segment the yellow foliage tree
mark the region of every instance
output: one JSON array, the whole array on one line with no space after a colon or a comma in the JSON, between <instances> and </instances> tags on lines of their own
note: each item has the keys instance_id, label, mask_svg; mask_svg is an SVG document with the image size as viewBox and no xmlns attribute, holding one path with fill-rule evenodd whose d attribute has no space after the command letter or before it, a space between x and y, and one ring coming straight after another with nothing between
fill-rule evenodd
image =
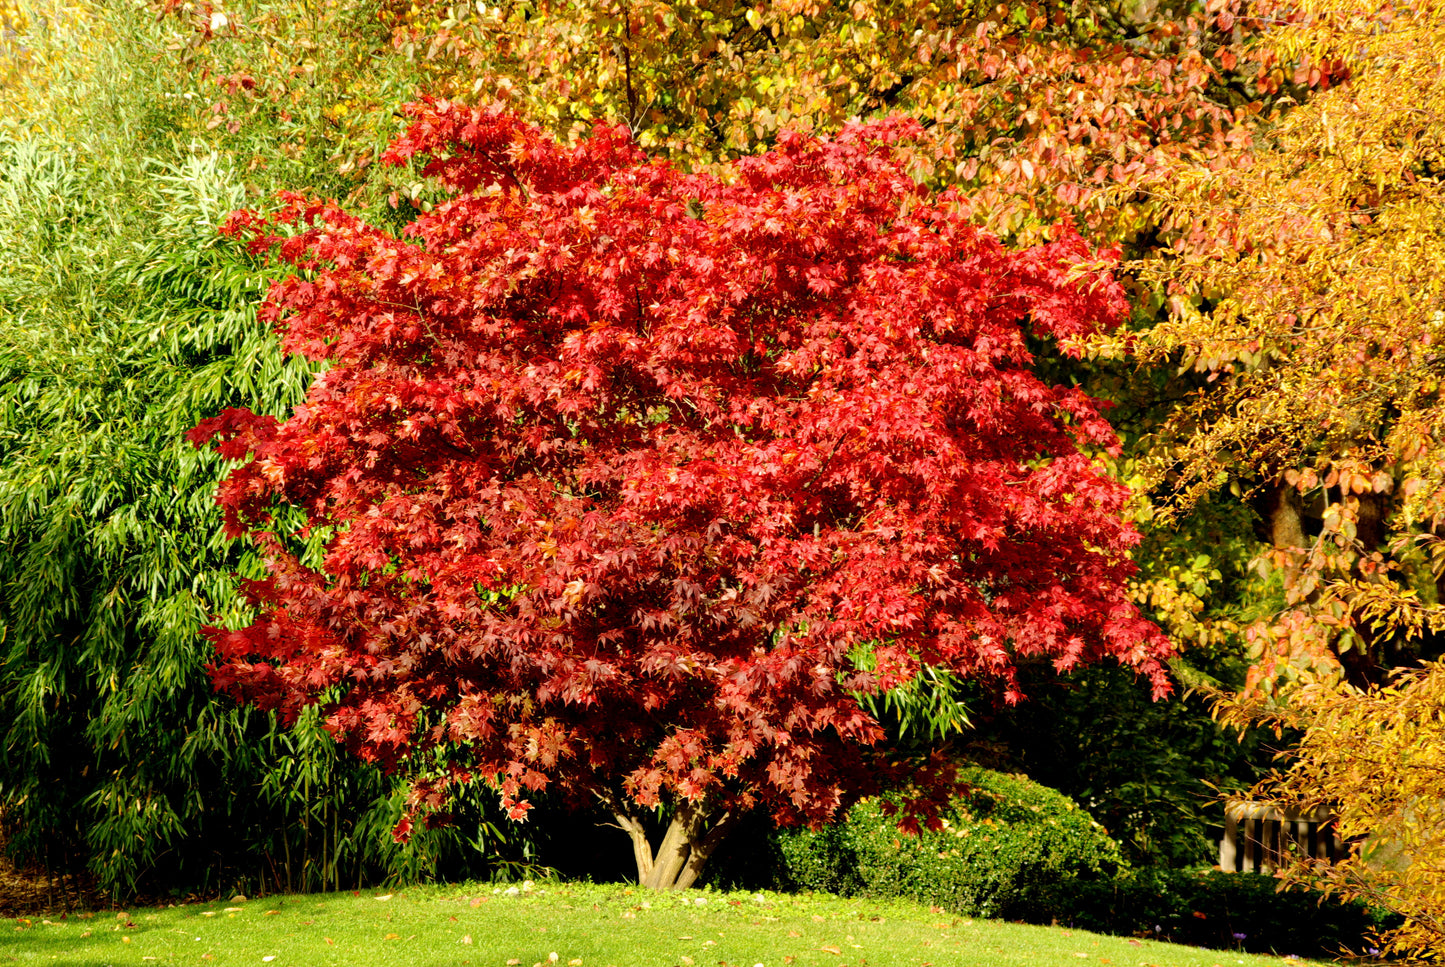
<instances>
[{"instance_id":1,"label":"yellow foliage tree","mask_svg":"<svg viewBox=\"0 0 1445 967\"><path fill-rule=\"evenodd\" d=\"M644 147L690 165L705 164L766 148L783 127L826 133L851 117L905 111L927 125L933 142L915 158L920 178L964 186L971 216L997 233L1035 241L1063 215L1109 241L1149 229L1149 199L1131 189L1167 158L1214 158L1243 138L1262 105L1290 81L1269 51L1257 59L1249 42L1270 18L1267 10L1246 18L1242 0L1185 5L1177 16L1154 0L1090 0L1086 2L966 0L559 0L475 6L420 0L393 8L396 47L428 65L433 93L459 97L500 96L565 136L600 118L628 123Z\"/></svg>"},{"instance_id":2,"label":"yellow foliage tree","mask_svg":"<svg viewBox=\"0 0 1445 967\"><path fill-rule=\"evenodd\" d=\"M12 96L26 59L26 51L19 39L26 27L26 21L16 0L0 0L0 92Z\"/></svg>"},{"instance_id":3,"label":"yellow foliage tree","mask_svg":"<svg viewBox=\"0 0 1445 967\"><path fill-rule=\"evenodd\" d=\"M1445 665L1430 662L1421 669L1399 674L1386 684L1362 690L1330 678L1303 682L1281 701L1266 705L1257 700L1230 699L1220 704L1221 720L1240 727L1264 724L1303 730L1304 737L1285 767L1254 789L1255 798L1288 809L1310 810L1323 806L1336 812L1336 833L1352 845L1345 859L1334 864L1306 858L1284 871L1286 881L1310 886L1347 898L1361 900L1401 915L1405 925L1380 939L1385 954L1438 960L1445 956L1445 851Z\"/></svg>"},{"instance_id":4,"label":"yellow foliage tree","mask_svg":"<svg viewBox=\"0 0 1445 967\"><path fill-rule=\"evenodd\" d=\"M1167 296L1172 316L1141 340L1143 358L1206 374L1213 387L1180 409L1159 435L1154 473L1171 482L1182 505L1232 480L1253 487L1274 539L1261 569L1282 579L1286 609L1249 630L1257 662L1254 684L1266 688L1310 668L1341 673L1359 686L1380 682L1390 667L1439 653L1445 628L1445 439L1441 384L1445 369L1445 3L1419 0L1366 10L1350 0L1306 0L1294 20L1265 36L1282 63L1334 63L1350 81L1317 94L1261 133L1253 150L1231 165L1177 166L1155 187L1170 210L1164 224L1177 240L1172 252L1141 267Z\"/></svg>"},{"instance_id":5,"label":"yellow foliage tree","mask_svg":"<svg viewBox=\"0 0 1445 967\"><path fill-rule=\"evenodd\" d=\"M1445 401L1445 2L1421 0L1367 7L1348 0L1304 0L1292 21L1266 35L1282 62L1336 64L1349 81L1317 94L1258 135L1253 150L1229 165L1179 166L1157 185L1176 244L1171 252L1140 267L1168 299L1170 318L1141 337L1143 356L1210 381L1160 432L1154 456L1155 479L1173 487L1178 507L1231 482L1251 488L1273 538L1260 572L1281 584L1284 608L1248 629L1255 665L1247 692L1220 702L1220 718L1239 727L1261 722L1303 731L1300 744L1254 795L1285 807L1332 809L1351 850L1336 866L1303 860L1284 876L1388 908L1406 917L1404 926L1384 939L1390 953L1438 958L1445 950L1445 666L1435 662L1445 643Z\"/></svg>"}]
</instances>

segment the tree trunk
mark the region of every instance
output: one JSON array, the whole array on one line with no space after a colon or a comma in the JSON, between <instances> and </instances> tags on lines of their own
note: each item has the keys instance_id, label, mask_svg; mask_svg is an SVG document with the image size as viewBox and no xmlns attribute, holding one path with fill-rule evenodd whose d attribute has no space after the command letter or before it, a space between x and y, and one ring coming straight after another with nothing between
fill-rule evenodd
<instances>
[{"instance_id":1,"label":"tree trunk","mask_svg":"<svg viewBox=\"0 0 1445 967\"><path fill-rule=\"evenodd\" d=\"M1338 654L1348 682L1360 688L1383 684L1389 669L1402 661L1399 651L1400 642L1392 630L1387 628L1372 629L1366 621L1356 621L1355 628L1363 647ZM1387 508L1383 494L1368 492L1359 495L1355 528L1361 559L1378 550L1385 541ZM1356 577L1371 583L1390 583L1390 579L1382 573L1365 574L1357 570Z\"/></svg>"},{"instance_id":2,"label":"tree trunk","mask_svg":"<svg viewBox=\"0 0 1445 967\"><path fill-rule=\"evenodd\" d=\"M1301 496L1296 488L1280 480L1275 484L1268 507L1269 538L1277 554L1277 561L1283 572L1283 583L1287 593L1296 591L1299 585L1302 563L1307 541L1303 525L1303 504Z\"/></svg>"},{"instance_id":3,"label":"tree trunk","mask_svg":"<svg viewBox=\"0 0 1445 967\"><path fill-rule=\"evenodd\" d=\"M640 886L660 891L687 889L697 882L708 860L727 833L734 820L733 812L724 812L710 823L716 812L705 807L684 802L677 810L654 854L646 828L640 817L614 807L614 815L622 829L627 832L632 842Z\"/></svg>"},{"instance_id":4,"label":"tree trunk","mask_svg":"<svg viewBox=\"0 0 1445 967\"><path fill-rule=\"evenodd\" d=\"M1304 506L1299 490L1280 479L1269 494L1268 509L1269 537L1275 551L1274 560L1281 570L1287 605L1302 606L1315 602L1319 595L1320 575L1307 573L1304 565L1308 540L1304 526ZM1361 688L1382 682L1387 664L1380 661L1390 646L1390 636L1371 633L1360 624L1355 630L1361 636L1363 647L1334 651L1349 682ZM1367 556L1384 542L1386 509L1383 495L1365 492L1355 497L1357 509L1354 516L1355 538ZM1366 580L1384 580L1378 576Z\"/></svg>"}]
</instances>

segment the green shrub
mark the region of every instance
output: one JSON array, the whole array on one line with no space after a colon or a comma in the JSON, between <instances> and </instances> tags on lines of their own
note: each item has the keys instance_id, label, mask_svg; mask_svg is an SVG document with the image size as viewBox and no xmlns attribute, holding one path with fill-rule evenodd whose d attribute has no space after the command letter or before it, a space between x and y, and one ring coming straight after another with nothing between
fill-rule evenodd
<instances>
[{"instance_id":1,"label":"green shrub","mask_svg":"<svg viewBox=\"0 0 1445 967\"><path fill-rule=\"evenodd\" d=\"M1029 919L1058 922L1100 933L1147 935L1172 942L1219 949L1226 948L1307 956L1333 955L1345 950L1360 952L1367 950L1372 934L1390 925L1388 916L1362 904L1331 901L1316 893L1299 890L1278 893L1278 881L1270 876L1252 873L1225 873L1214 870L1169 870L1156 868L1124 872L1113 880L1059 882L1042 891Z\"/></svg>"},{"instance_id":2,"label":"green shrub","mask_svg":"<svg viewBox=\"0 0 1445 967\"><path fill-rule=\"evenodd\" d=\"M802 830L777 834L784 885L848 895L903 897L974 916L1011 916L1036 905L1032 897L1062 882L1111 878L1123 865L1117 845L1080 807L1062 795L1024 778L971 767L963 775L973 789L953 802L942 829L913 837L902 834L877 800L865 800L853 808L843 822L816 831Z\"/></svg>"},{"instance_id":3,"label":"green shrub","mask_svg":"<svg viewBox=\"0 0 1445 967\"><path fill-rule=\"evenodd\" d=\"M1313 956L1368 950L1371 935L1390 924L1384 915L1361 904L1345 904L1303 891L1277 892L1277 880L1257 874L1127 867L1115 842L1073 800L1023 777L971 767L963 774L974 790L954 801L944 829L912 837L902 834L876 801L862 801L840 822L822 829L775 832L766 850L750 850L776 862L775 885L790 889L810 889L848 896L903 897L963 914L1067 925L1100 933L1144 936L1202 947Z\"/></svg>"}]
</instances>

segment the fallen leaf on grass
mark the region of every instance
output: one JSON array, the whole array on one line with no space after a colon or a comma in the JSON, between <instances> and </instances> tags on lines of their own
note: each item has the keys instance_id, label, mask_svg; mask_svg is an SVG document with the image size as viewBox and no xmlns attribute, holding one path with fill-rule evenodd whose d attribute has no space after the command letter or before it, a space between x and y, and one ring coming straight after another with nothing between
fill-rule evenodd
<instances>
[{"instance_id":1,"label":"fallen leaf on grass","mask_svg":"<svg viewBox=\"0 0 1445 967\"><path fill-rule=\"evenodd\" d=\"M266 955L268 956L263 956L262 961L265 962L270 962L276 959L276 955Z\"/></svg>"},{"instance_id":2,"label":"fallen leaf on grass","mask_svg":"<svg viewBox=\"0 0 1445 967\"><path fill-rule=\"evenodd\" d=\"M465 945L470 945L474 942L470 935L464 935L459 942Z\"/></svg>"},{"instance_id":3,"label":"fallen leaf on grass","mask_svg":"<svg viewBox=\"0 0 1445 967\"><path fill-rule=\"evenodd\" d=\"M831 953L831 954L840 955L842 951L839 948L831 946L821 946L819 949L824 952Z\"/></svg>"},{"instance_id":4,"label":"fallen leaf on grass","mask_svg":"<svg viewBox=\"0 0 1445 967\"><path fill-rule=\"evenodd\" d=\"M273 915L277 915L281 912L277 910L268 910L263 914L267 916Z\"/></svg>"},{"instance_id":5,"label":"fallen leaf on grass","mask_svg":"<svg viewBox=\"0 0 1445 967\"><path fill-rule=\"evenodd\" d=\"M121 939L123 943L130 944L132 939L128 936L123 936Z\"/></svg>"},{"instance_id":6,"label":"fallen leaf on grass","mask_svg":"<svg viewBox=\"0 0 1445 967\"><path fill-rule=\"evenodd\" d=\"M512 958L506 961L506 967L518 967L522 962L519 958Z\"/></svg>"},{"instance_id":7,"label":"fallen leaf on grass","mask_svg":"<svg viewBox=\"0 0 1445 967\"><path fill-rule=\"evenodd\" d=\"M793 930L788 930L788 937L797 937L801 936L800 932Z\"/></svg>"},{"instance_id":8,"label":"fallen leaf on grass","mask_svg":"<svg viewBox=\"0 0 1445 967\"><path fill-rule=\"evenodd\" d=\"M399 939L400 935L396 933L387 933L384 938L386 940L390 940Z\"/></svg>"},{"instance_id":9,"label":"fallen leaf on grass","mask_svg":"<svg viewBox=\"0 0 1445 967\"><path fill-rule=\"evenodd\" d=\"M393 898L394 894L387 894L383 895L374 897L375 900L381 901L385 901Z\"/></svg>"},{"instance_id":10,"label":"fallen leaf on grass","mask_svg":"<svg viewBox=\"0 0 1445 967\"><path fill-rule=\"evenodd\" d=\"M1138 947L1143 945L1142 941L1135 939L1130 938L1127 941L1130 945Z\"/></svg>"},{"instance_id":11,"label":"fallen leaf on grass","mask_svg":"<svg viewBox=\"0 0 1445 967\"><path fill-rule=\"evenodd\" d=\"M324 941L329 945L334 945L335 941L331 938L327 937L323 937Z\"/></svg>"}]
</instances>

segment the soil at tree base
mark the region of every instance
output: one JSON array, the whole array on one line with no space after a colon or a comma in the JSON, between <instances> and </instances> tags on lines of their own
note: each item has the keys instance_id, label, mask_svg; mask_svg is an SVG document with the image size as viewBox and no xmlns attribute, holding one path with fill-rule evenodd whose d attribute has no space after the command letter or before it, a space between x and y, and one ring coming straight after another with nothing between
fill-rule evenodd
<instances>
[{"instance_id":1,"label":"soil at tree base","mask_svg":"<svg viewBox=\"0 0 1445 967\"><path fill-rule=\"evenodd\" d=\"M3 828L0 828L0 918L10 918L44 912L102 908L109 905L108 900L83 878L71 875L53 877L36 868L18 868L5 853L7 841Z\"/></svg>"}]
</instances>

